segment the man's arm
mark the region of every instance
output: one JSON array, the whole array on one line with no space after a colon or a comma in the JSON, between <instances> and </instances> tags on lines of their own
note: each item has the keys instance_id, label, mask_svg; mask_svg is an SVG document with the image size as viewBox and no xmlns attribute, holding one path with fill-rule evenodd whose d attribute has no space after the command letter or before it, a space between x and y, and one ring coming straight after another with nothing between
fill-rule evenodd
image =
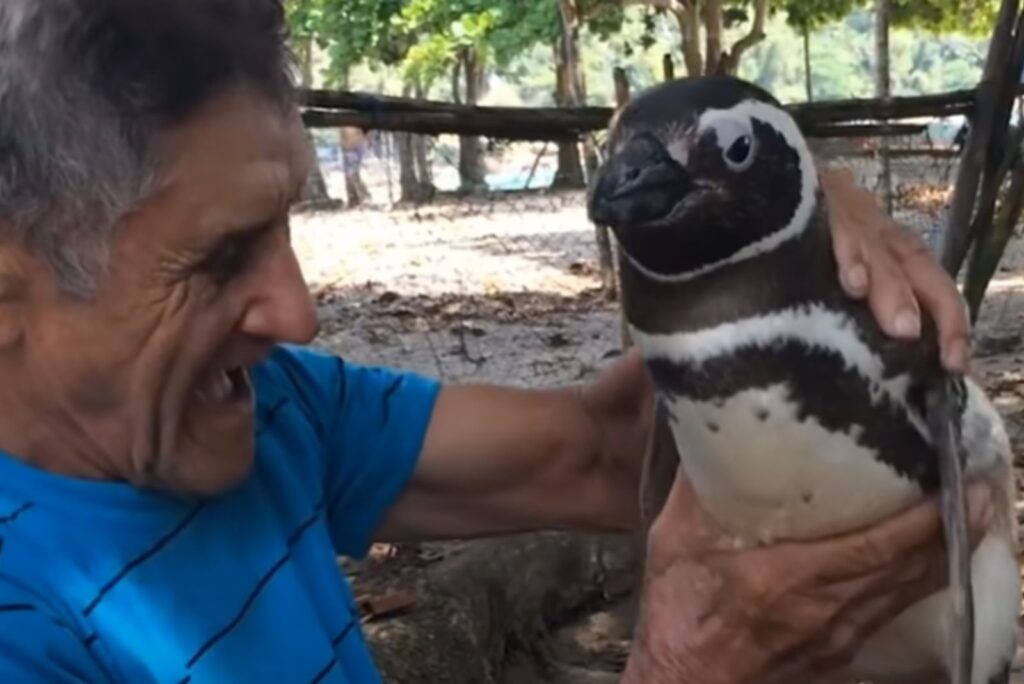
<instances>
[{"instance_id":1,"label":"man's arm","mask_svg":"<svg viewBox=\"0 0 1024 684\"><path fill-rule=\"evenodd\" d=\"M639 355L631 354L587 386L547 390L527 390L480 385L452 385L440 390L416 471L379 531L379 538L389 540L483 536L546 528L569 527L595 530L626 531L637 525L640 463L654 397Z\"/></svg>"}]
</instances>

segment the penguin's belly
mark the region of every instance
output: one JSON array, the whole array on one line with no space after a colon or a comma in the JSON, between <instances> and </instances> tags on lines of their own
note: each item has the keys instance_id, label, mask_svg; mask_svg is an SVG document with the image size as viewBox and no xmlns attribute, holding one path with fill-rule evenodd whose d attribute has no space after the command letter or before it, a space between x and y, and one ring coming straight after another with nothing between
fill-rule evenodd
<instances>
[{"instance_id":1,"label":"penguin's belly","mask_svg":"<svg viewBox=\"0 0 1024 684\"><path fill-rule=\"evenodd\" d=\"M810 307L699 331L664 335L633 333L659 386L682 465L704 507L741 544L762 544L785 539L812 539L868 526L915 503L936 483L935 458L920 415L907 397L920 389L910 378L891 374L840 314ZM980 387L968 380L961 432L969 476L985 476L1002 486L995 524L972 556L976 640L972 684L1003 684L1016 642L1019 578L1015 552L1014 487L1010 446L999 415ZM916 603L865 642L846 673L850 680L892 684L940 681L948 670L948 635L952 593L947 589Z\"/></svg>"},{"instance_id":2,"label":"penguin's belly","mask_svg":"<svg viewBox=\"0 0 1024 684\"><path fill-rule=\"evenodd\" d=\"M668 410L682 464L705 508L727 529L743 541L768 543L775 540L815 538L867 526L920 500L924 490L937 486L937 466L924 420L907 399L914 390L911 377L892 372L865 339L848 313L816 304L805 304L757 317L742 319L695 331L661 334L632 330Z\"/></svg>"},{"instance_id":3,"label":"penguin's belly","mask_svg":"<svg viewBox=\"0 0 1024 684\"><path fill-rule=\"evenodd\" d=\"M775 540L815 538L868 525L921 499L923 489L913 480L902 476L880 458L876 450L857 441L861 426L853 425L843 432L823 426L812 414L804 416L802 404L792 397L793 388L784 382L772 385L747 389L725 398L703 401L681 396L669 396L666 402L683 466L705 508L727 531L747 542L769 543Z\"/></svg>"}]
</instances>

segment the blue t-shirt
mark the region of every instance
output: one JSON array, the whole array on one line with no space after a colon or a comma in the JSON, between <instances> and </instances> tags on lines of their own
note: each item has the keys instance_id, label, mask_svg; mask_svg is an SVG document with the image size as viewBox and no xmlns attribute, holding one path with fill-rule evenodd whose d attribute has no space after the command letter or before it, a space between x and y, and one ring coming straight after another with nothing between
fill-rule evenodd
<instances>
[{"instance_id":1,"label":"blue t-shirt","mask_svg":"<svg viewBox=\"0 0 1024 684\"><path fill-rule=\"evenodd\" d=\"M238 486L219 498L191 501L111 482L93 482L56 476L0 454L0 683L43 682L191 683L370 684L380 682L364 642L352 593L337 565L337 555L364 557L375 529L413 472L438 390L437 382L423 377L349 364L329 354L282 346L253 372L257 411L257 452L253 472Z\"/></svg>"}]
</instances>

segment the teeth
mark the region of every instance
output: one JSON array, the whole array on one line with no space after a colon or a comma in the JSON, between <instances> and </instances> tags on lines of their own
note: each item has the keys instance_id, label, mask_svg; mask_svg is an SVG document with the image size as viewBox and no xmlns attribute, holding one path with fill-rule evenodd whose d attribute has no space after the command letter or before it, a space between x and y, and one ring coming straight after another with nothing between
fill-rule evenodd
<instances>
[{"instance_id":1,"label":"teeth","mask_svg":"<svg viewBox=\"0 0 1024 684\"><path fill-rule=\"evenodd\" d=\"M209 401L216 402L224 402L231 398L233 390L233 384L226 370L221 370L215 373L211 373L207 375L202 384L197 390L201 397Z\"/></svg>"}]
</instances>

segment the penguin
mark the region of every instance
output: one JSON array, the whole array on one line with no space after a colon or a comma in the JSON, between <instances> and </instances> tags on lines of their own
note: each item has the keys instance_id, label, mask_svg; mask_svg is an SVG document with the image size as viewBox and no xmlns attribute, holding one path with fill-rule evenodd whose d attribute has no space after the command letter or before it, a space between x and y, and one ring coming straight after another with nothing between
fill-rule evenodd
<instances>
[{"instance_id":1,"label":"penguin","mask_svg":"<svg viewBox=\"0 0 1024 684\"><path fill-rule=\"evenodd\" d=\"M675 461L646 464L646 506L659 508L680 466L704 508L740 545L814 539L867 527L940 491L947 538L951 543L951 585L913 605L863 643L843 675L880 684L936 683L1006 684L1016 645L1019 590L1012 453L1003 422L981 387L971 377L949 376L942 370L934 322L925 315L919 340L896 341L883 333L866 303L847 296L840 283L817 166L799 126L778 100L758 86L728 75L671 80L643 91L616 114L609 131L606 156L588 191L587 212L592 222L609 227L616 238L622 308L630 336L644 358L658 394L660 430L671 437ZM965 539L960 497L943 492L943 483L961 478L990 480L998 491L994 524L972 553ZM963 646L956 648L965 601L970 612ZM952 558L962 548L960 565Z\"/></svg>"}]
</instances>

